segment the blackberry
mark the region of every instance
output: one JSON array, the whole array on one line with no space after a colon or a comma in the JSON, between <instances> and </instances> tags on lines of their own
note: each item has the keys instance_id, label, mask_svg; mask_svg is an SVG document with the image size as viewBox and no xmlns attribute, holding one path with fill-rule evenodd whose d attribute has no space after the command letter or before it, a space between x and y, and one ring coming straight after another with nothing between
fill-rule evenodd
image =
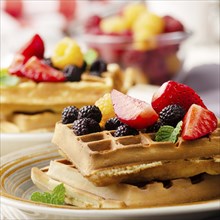
<instances>
[{"instance_id":1,"label":"blackberry","mask_svg":"<svg viewBox=\"0 0 220 220\"><path fill-rule=\"evenodd\" d=\"M98 122L94 120L91 118L83 118L81 119L75 120L73 123L73 128L72 126L74 133L78 136L79 136L95 132L97 132L101 131L101 129Z\"/></svg>"},{"instance_id":2,"label":"blackberry","mask_svg":"<svg viewBox=\"0 0 220 220\"><path fill-rule=\"evenodd\" d=\"M68 81L72 82L76 81L76 82L81 80L81 76L83 72L82 69L74 65L69 65L65 67L63 71L64 75L67 80Z\"/></svg>"},{"instance_id":3,"label":"blackberry","mask_svg":"<svg viewBox=\"0 0 220 220\"><path fill-rule=\"evenodd\" d=\"M102 116L102 114L100 110L97 106L93 105L87 105L89 106L85 106L81 108L80 108L78 116L78 119L87 118L91 118L98 122L98 124L101 120Z\"/></svg>"},{"instance_id":4,"label":"blackberry","mask_svg":"<svg viewBox=\"0 0 220 220\"><path fill-rule=\"evenodd\" d=\"M157 122L150 126L146 128L146 133L148 133L157 132L162 125L163 127L163 123L161 121L157 121Z\"/></svg>"},{"instance_id":5,"label":"blackberry","mask_svg":"<svg viewBox=\"0 0 220 220\"><path fill-rule=\"evenodd\" d=\"M116 117L112 118L111 118L107 120L105 126L105 130L115 130L121 125L123 125L123 123Z\"/></svg>"},{"instance_id":6,"label":"blackberry","mask_svg":"<svg viewBox=\"0 0 220 220\"><path fill-rule=\"evenodd\" d=\"M71 123L75 121L77 119L78 115L78 110L79 112L78 108L77 108L74 106L69 106L65 108L64 109L62 113L62 123L65 124Z\"/></svg>"},{"instance_id":7,"label":"blackberry","mask_svg":"<svg viewBox=\"0 0 220 220\"><path fill-rule=\"evenodd\" d=\"M135 129L130 127L130 126L123 124L125 125L120 125L117 129L114 134L115 137L123 136L132 135L137 135L140 133Z\"/></svg>"},{"instance_id":8,"label":"blackberry","mask_svg":"<svg viewBox=\"0 0 220 220\"><path fill-rule=\"evenodd\" d=\"M164 108L159 114L159 118L163 125L169 125L174 127L176 126L178 122L182 120L185 114L185 110L179 105L173 104L174 105L169 105Z\"/></svg>"},{"instance_id":9,"label":"blackberry","mask_svg":"<svg viewBox=\"0 0 220 220\"><path fill-rule=\"evenodd\" d=\"M97 76L101 76L101 73L107 71L107 63L104 61L100 59L98 59L92 63L90 69L90 74L93 75Z\"/></svg>"}]
</instances>

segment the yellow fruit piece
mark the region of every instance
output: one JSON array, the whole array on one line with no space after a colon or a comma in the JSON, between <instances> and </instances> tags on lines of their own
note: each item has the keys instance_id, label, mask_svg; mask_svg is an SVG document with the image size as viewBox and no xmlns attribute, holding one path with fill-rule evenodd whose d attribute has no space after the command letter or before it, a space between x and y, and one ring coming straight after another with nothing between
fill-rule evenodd
<instances>
[{"instance_id":1,"label":"yellow fruit piece","mask_svg":"<svg viewBox=\"0 0 220 220\"><path fill-rule=\"evenodd\" d=\"M163 18L153 13L147 12L145 12L140 15L135 22L132 29L133 29L133 32L137 32L143 30L143 29L148 30L148 31L153 33L154 34L159 34L163 32L164 27L164 23Z\"/></svg>"},{"instance_id":2,"label":"yellow fruit piece","mask_svg":"<svg viewBox=\"0 0 220 220\"><path fill-rule=\"evenodd\" d=\"M51 57L52 62L54 66L60 69L63 69L65 66L70 65L75 65L79 67L81 67L83 63L83 53L82 53L80 48L76 41L68 37L66 37L59 41L55 47L55 49Z\"/></svg>"},{"instance_id":3,"label":"yellow fruit piece","mask_svg":"<svg viewBox=\"0 0 220 220\"><path fill-rule=\"evenodd\" d=\"M147 11L147 8L145 4L141 3L132 3L130 4L129 4L124 8L122 14L123 12L123 16L127 22L129 26L129 28L131 28L133 24L139 16L143 13Z\"/></svg>"},{"instance_id":4,"label":"yellow fruit piece","mask_svg":"<svg viewBox=\"0 0 220 220\"><path fill-rule=\"evenodd\" d=\"M101 30L106 33L121 33L129 29L129 27L127 21L121 16L114 16L106 18L101 21L100 26Z\"/></svg>"},{"instance_id":5,"label":"yellow fruit piece","mask_svg":"<svg viewBox=\"0 0 220 220\"><path fill-rule=\"evenodd\" d=\"M172 53L174 54L167 55L165 58L166 65L167 71L171 76L173 76L180 70L181 66L181 62L178 57L176 53Z\"/></svg>"},{"instance_id":6,"label":"yellow fruit piece","mask_svg":"<svg viewBox=\"0 0 220 220\"><path fill-rule=\"evenodd\" d=\"M100 110L102 114L102 119L99 126L104 127L105 124L107 120L113 117L115 117L115 114L111 98L110 93L106 93L106 94L95 102L95 104Z\"/></svg>"},{"instance_id":7,"label":"yellow fruit piece","mask_svg":"<svg viewBox=\"0 0 220 220\"><path fill-rule=\"evenodd\" d=\"M134 33L134 38L133 47L138 50L147 50L154 49L156 47L155 34L150 31L146 29L143 29L139 31Z\"/></svg>"}]
</instances>

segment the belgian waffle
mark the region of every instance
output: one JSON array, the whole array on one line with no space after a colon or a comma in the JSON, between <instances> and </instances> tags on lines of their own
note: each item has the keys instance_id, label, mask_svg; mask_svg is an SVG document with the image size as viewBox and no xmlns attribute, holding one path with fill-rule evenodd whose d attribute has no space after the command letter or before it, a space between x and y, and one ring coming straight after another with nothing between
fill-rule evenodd
<instances>
[{"instance_id":1,"label":"belgian waffle","mask_svg":"<svg viewBox=\"0 0 220 220\"><path fill-rule=\"evenodd\" d=\"M179 179L161 182L150 182L140 183L137 185L122 183L115 184L103 187L98 187L96 186L81 175L74 165L64 159L55 161L51 161L50 166L42 171L37 168L33 168L31 173L33 182L40 188L44 190L52 190L57 184L64 183L66 190L66 203L80 207L102 208L103 207L115 208L130 207L141 207L160 206L194 202L219 198L220 194L219 183L220 179L220 175L212 176L205 174L198 176L189 178Z\"/></svg>"},{"instance_id":2,"label":"belgian waffle","mask_svg":"<svg viewBox=\"0 0 220 220\"><path fill-rule=\"evenodd\" d=\"M108 64L107 68L107 72L102 73L102 77L99 77L88 74L87 72L82 75L82 79L80 82L48 83L43 82L39 83L29 80L22 80L18 85L11 87L1 87L1 97L0 101L1 105L1 117L5 118L1 122L2 127L1 132L23 132L52 131L56 122L61 118L58 117L65 106L72 105L79 107L94 104L96 100L112 90L114 88L123 92L125 92L134 84L135 72L129 69L122 72L118 64Z\"/></svg>"},{"instance_id":3,"label":"belgian waffle","mask_svg":"<svg viewBox=\"0 0 220 220\"><path fill-rule=\"evenodd\" d=\"M88 192L84 190L78 189L72 186L67 185L69 184L64 184L65 189L66 191L65 198L65 202L66 204L70 204L78 207L87 208L124 208L125 206L124 202L115 200L107 199L105 199L92 193ZM35 185L39 188L45 191L52 191L57 185L61 184L61 182L53 179L48 176L42 171L37 168L33 167L31 173L31 178ZM43 170L46 171L46 169Z\"/></svg>"},{"instance_id":4,"label":"belgian waffle","mask_svg":"<svg viewBox=\"0 0 220 220\"><path fill-rule=\"evenodd\" d=\"M23 112L32 112L50 110L56 112L61 112L63 108L69 105L74 105L78 107L95 103L96 100L104 95L104 94L110 92L114 88L124 92L129 87L128 84L132 85L131 75L125 74L121 71L120 67L116 64L109 64L107 67L107 72L102 73L102 77L93 76L87 73L83 73L81 82L78 82L46 83L46 82L37 83L33 81L29 80L20 82L18 85L11 87L5 87L1 88L1 114L5 115L9 115L16 111ZM126 85L126 88L123 86Z\"/></svg>"},{"instance_id":5,"label":"belgian waffle","mask_svg":"<svg viewBox=\"0 0 220 220\"><path fill-rule=\"evenodd\" d=\"M61 117L59 113L50 112L44 111L46 112L40 112L33 114L15 113L7 120L10 122L14 124L18 128L19 132L28 132L47 131L52 131L54 130L54 126L57 121L60 120L60 116ZM6 125L6 132L12 132L9 127L8 130Z\"/></svg>"},{"instance_id":6,"label":"belgian waffle","mask_svg":"<svg viewBox=\"0 0 220 220\"><path fill-rule=\"evenodd\" d=\"M134 176L137 181L144 180L160 179L164 180L167 179L184 177L194 175L201 172L206 172L212 174L220 174L219 158L220 152L220 125L211 135L192 141L185 141L180 137L176 143L168 142L155 142L154 139L155 134L151 134L139 132L139 135L134 136L114 137L113 135L114 131L104 131L81 136L76 136L72 130L70 125L65 125L59 122L56 125L52 143L56 144L60 149L65 157L75 165L81 174L97 185L101 186L124 181L134 180ZM184 166L189 167L183 171Z\"/></svg>"}]
</instances>

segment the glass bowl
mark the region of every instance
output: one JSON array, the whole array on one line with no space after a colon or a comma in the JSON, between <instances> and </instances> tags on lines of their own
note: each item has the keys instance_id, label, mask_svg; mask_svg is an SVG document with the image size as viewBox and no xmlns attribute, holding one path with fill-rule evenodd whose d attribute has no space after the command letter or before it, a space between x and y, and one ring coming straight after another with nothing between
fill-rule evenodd
<instances>
[{"instance_id":1,"label":"glass bowl","mask_svg":"<svg viewBox=\"0 0 220 220\"><path fill-rule=\"evenodd\" d=\"M179 53L180 47L183 41L187 39L191 34L190 32L174 32L170 33L164 33L148 39L143 42L134 42L131 34L127 33L120 35L113 34L109 35L99 34L83 33L83 39L86 44L87 48L92 48L98 51L100 57L109 63L119 63L123 68L132 67L137 68L140 73L144 76L146 82L151 84L160 85L164 82L173 78L180 70L182 66L183 60ZM137 44L143 48L141 50L136 48Z\"/></svg>"}]
</instances>

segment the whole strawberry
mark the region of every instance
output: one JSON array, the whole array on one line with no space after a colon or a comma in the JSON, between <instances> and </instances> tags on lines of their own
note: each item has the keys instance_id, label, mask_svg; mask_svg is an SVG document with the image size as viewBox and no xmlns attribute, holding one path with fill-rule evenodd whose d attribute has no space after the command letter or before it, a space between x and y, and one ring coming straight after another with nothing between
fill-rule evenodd
<instances>
[{"instance_id":1,"label":"whole strawberry","mask_svg":"<svg viewBox=\"0 0 220 220\"><path fill-rule=\"evenodd\" d=\"M157 113L160 113L162 109L164 109L166 106L175 104L179 105L185 109L186 113L187 111L193 103L201 106L206 109L206 107L199 95L191 88L189 86L173 81L166 81L153 96L152 101L152 106Z\"/></svg>"}]
</instances>

